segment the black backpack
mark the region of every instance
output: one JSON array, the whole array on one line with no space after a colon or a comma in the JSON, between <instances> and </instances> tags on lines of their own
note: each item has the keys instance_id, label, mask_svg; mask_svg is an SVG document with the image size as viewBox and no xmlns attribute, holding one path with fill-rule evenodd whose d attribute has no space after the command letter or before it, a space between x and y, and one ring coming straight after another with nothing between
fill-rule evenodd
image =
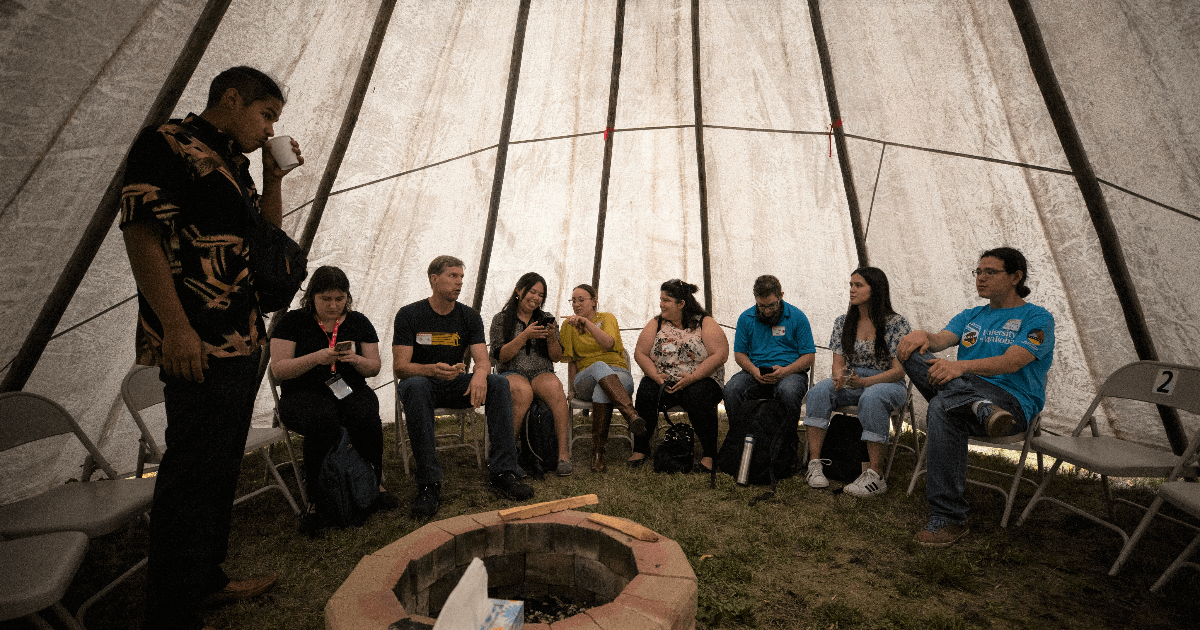
<instances>
[{"instance_id":1,"label":"black backpack","mask_svg":"<svg viewBox=\"0 0 1200 630\"><path fill-rule=\"evenodd\" d=\"M335 447L326 454L321 466L318 481L319 496L317 500L322 520L328 525L342 527L353 524L360 525L364 522L380 493L375 472L354 448L345 427L340 427L340 437Z\"/></svg>"},{"instance_id":2,"label":"black backpack","mask_svg":"<svg viewBox=\"0 0 1200 630\"><path fill-rule=\"evenodd\" d=\"M524 470L535 477L540 477L549 471L556 470L558 449L553 413L541 399L535 398L525 417L520 435L520 462Z\"/></svg>"},{"instance_id":3,"label":"black backpack","mask_svg":"<svg viewBox=\"0 0 1200 630\"><path fill-rule=\"evenodd\" d=\"M751 485L775 485L778 481L794 476L798 461L798 438L796 421L783 403L774 399L747 401L742 419L730 417L731 427L718 453L717 464L721 471L736 477L739 469L746 435L754 436L754 445L751 455L748 480Z\"/></svg>"},{"instance_id":4,"label":"black backpack","mask_svg":"<svg viewBox=\"0 0 1200 630\"><path fill-rule=\"evenodd\" d=\"M862 462L869 461L866 444L862 440L862 427L857 417L841 414L833 414L821 447L821 458L830 461L823 468L824 475L829 479L847 483L855 481L862 472Z\"/></svg>"},{"instance_id":5,"label":"black backpack","mask_svg":"<svg viewBox=\"0 0 1200 630\"><path fill-rule=\"evenodd\" d=\"M692 472L693 466L695 443L695 435L693 427L685 422L673 423L668 415L664 410L662 414L670 426L666 429L663 442L659 444L654 456L654 468L655 472L672 473L678 472L687 473Z\"/></svg>"}]
</instances>

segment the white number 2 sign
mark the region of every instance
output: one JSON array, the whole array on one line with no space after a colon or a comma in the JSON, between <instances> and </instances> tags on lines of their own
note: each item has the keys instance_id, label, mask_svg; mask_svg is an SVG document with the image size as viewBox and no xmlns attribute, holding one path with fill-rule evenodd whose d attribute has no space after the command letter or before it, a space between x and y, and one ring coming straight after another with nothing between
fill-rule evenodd
<instances>
[{"instance_id":1,"label":"white number 2 sign","mask_svg":"<svg viewBox=\"0 0 1200 630\"><path fill-rule=\"evenodd\" d=\"M1172 395L1176 381L1176 375L1173 370L1165 369L1160 371L1155 381L1155 385L1153 392L1157 394Z\"/></svg>"}]
</instances>

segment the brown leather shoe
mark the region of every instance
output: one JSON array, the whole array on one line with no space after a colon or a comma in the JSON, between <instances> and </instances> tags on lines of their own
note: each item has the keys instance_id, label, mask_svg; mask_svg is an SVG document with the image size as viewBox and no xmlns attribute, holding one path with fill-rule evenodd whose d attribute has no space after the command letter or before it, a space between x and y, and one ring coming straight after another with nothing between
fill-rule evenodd
<instances>
[{"instance_id":1,"label":"brown leather shoe","mask_svg":"<svg viewBox=\"0 0 1200 630\"><path fill-rule=\"evenodd\" d=\"M204 604L211 606L227 604L234 601L251 598L262 594L271 589L277 581L278 573L272 572L265 575L241 581L231 580L223 589L208 596Z\"/></svg>"}]
</instances>

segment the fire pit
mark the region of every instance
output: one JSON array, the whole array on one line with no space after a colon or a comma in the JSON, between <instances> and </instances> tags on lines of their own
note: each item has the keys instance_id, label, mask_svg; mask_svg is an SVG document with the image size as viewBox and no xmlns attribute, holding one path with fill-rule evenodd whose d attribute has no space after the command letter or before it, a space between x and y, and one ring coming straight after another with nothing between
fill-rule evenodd
<instances>
[{"instance_id":1,"label":"fire pit","mask_svg":"<svg viewBox=\"0 0 1200 630\"><path fill-rule=\"evenodd\" d=\"M696 576L680 547L675 541L660 536L658 542L645 542L588 520L588 512L566 511L528 519L504 522L496 511L432 522L370 555L366 555L326 605L326 628L330 630L386 630L389 625L407 617L430 625L473 557L480 557L488 568L489 596L505 599L561 598L587 608L580 613L552 624L526 623L528 630L687 630L695 628Z\"/></svg>"}]
</instances>

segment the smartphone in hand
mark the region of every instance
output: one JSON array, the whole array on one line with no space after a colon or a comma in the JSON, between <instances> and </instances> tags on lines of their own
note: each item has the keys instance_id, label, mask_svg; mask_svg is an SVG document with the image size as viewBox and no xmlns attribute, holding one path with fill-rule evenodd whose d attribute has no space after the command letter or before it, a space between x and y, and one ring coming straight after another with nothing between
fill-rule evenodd
<instances>
[{"instance_id":1,"label":"smartphone in hand","mask_svg":"<svg viewBox=\"0 0 1200 630\"><path fill-rule=\"evenodd\" d=\"M775 368L772 366L764 366L759 368L761 375L765 376L770 374L774 372Z\"/></svg>"},{"instance_id":2,"label":"smartphone in hand","mask_svg":"<svg viewBox=\"0 0 1200 630\"><path fill-rule=\"evenodd\" d=\"M343 340L336 343L334 347L335 351L340 352L344 352L352 350L354 342L350 340Z\"/></svg>"}]
</instances>

